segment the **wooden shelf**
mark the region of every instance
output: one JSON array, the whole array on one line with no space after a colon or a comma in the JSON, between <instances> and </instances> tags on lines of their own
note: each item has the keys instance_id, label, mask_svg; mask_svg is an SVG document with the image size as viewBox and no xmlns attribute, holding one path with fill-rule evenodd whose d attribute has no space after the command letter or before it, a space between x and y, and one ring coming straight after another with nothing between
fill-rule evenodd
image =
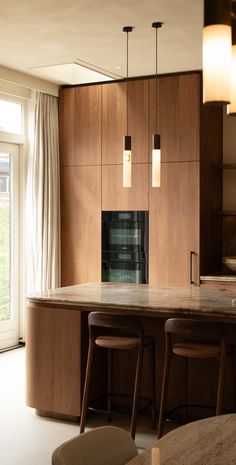
<instances>
[{"instance_id":1,"label":"wooden shelf","mask_svg":"<svg viewBox=\"0 0 236 465\"><path fill-rule=\"evenodd\" d=\"M236 169L236 163L224 163L222 164L216 164L215 167L221 169L225 170L230 169L228 170Z\"/></svg>"},{"instance_id":2,"label":"wooden shelf","mask_svg":"<svg viewBox=\"0 0 236 465\"><path fill-rule=\"evenodd\" d=\"M222 216L236 216L236 211L216 211L214 214Z\"/></svg>"}]
</instances>

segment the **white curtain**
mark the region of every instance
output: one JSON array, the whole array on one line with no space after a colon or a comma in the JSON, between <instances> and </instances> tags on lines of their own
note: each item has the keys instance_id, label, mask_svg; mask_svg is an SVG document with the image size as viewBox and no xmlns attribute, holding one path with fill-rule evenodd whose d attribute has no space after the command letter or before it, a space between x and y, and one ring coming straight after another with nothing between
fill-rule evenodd
<instances>
[{"instance_id":1,"label":"white curtain","mask_svg":"<svg viewBox=\"0 0 236 465\"><path fill-rule=\"evenodd\" d=\"M27 292L31 292L42 291L52 289L60 286L60 181L59 158L58 121L58 98L38 92L35 97L35 117L33 127L31 145L29 156L27 186L27 208L26 212L27 218L27 239L26 243L27 259Z\"/></svg>"}]
</instances>

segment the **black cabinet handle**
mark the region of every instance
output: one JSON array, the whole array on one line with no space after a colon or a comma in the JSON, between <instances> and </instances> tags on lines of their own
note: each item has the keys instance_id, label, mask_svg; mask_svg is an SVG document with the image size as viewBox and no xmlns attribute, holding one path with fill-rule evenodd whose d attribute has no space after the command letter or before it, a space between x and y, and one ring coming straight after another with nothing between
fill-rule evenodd
<instances>
[{"instance_id":1,"label":"black cabinet handle","mask_svg":"<svg viewBox=\"0 0 236 465\"><path fill-rule=\"evenodd\" d=\"M190 260L190 284L194 284L193 277L192 269L193 265L193 255L195 254L194 251L190 251L190 258L189 256Z\"/></svg>"}]
</instances>

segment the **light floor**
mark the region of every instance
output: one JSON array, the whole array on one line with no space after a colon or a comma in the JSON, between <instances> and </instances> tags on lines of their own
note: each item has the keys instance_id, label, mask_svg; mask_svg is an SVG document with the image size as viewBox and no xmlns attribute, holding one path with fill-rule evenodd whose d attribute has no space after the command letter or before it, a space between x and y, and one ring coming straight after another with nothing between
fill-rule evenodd
<instances>
[{"instance_id":1,"label":"light floor","mask_svg":"<svg viewBox=\"0 0 236 465\"><path fill-rule=\"evenodd\" d=\"M71 438L79 433L79 425L77 424L53 420L40 417L35 414L34 410L25 405L25 349L19 349L0 354L0 465L51 465L51 453L58 445ZM152 431L149 417L140 416L137 427L136 440L137 448L142 449L151 446L156 439L156 431ZM91 415L88 420L88 424L87 429L104 425L106 421L105 416ZM129 429L129 417L120 416L114 419L113 425Z\"/></svg>"}]
</instances>

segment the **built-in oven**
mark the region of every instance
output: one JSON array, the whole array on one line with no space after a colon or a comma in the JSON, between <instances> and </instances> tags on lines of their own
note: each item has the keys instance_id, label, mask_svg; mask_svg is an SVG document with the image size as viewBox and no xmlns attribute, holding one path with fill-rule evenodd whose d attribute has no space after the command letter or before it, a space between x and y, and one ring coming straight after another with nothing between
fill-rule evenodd
<instances>
[{"instance_id":1,"label":"built-in oven","mask_svg":"<svg viewBox=\"0 0 236 465\"><path fill-rule=\"evenodd\" d=\"M144 211L107 211L102 213L102 281L141 283L148 283L148 212Z\"/></svg>"}]
</instances>

